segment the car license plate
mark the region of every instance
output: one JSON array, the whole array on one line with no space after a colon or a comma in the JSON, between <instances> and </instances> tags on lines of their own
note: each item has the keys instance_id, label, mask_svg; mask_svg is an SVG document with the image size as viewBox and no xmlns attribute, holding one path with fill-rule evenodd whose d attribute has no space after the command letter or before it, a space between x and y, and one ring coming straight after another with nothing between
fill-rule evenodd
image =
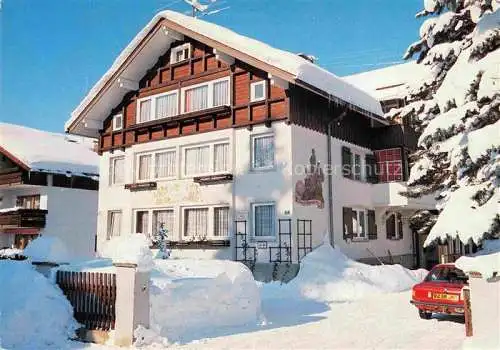
<instances>
[{"instance_id":1,"label":"car license plate","mask_svg":"<svg viewBox=\"0 0 500 350\"><path fill-rule=\"evenodd\" d=\"M454 301L458 301L458 295L454 295L441 293L434 293L433 295L433 299L438 300L445 300Z\"/></svg>"}]
</instances>

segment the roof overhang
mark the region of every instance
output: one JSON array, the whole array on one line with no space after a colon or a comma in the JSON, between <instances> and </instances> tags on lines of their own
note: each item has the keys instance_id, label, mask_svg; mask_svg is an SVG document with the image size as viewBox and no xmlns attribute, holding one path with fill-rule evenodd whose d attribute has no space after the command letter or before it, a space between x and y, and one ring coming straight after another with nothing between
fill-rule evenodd
<instances>
[{"instance_id":1,"label":"roof overhang","mask_svg":"<svg viewBox=\"0 0 500 350\"><path fill-rule=\"evenodd\" d=\"M66 132L96 138L104 120L121 101L126 92L138 89L138 82L154 64L157 60L174 41L179 40L184 36L192 38L213 48L215 55L224 60L232 60L236 59L267 72L272 80L280 86L286 86L291 83L304 88L347 107L384 124L390 124L380 116L334 96L303 81L291 73L286 71L215 40L209 37L185 27L158 14L136 37L119 56L113 65L108 71L96 84L73 112L70 119L66 122L65 127Z\"/></svg>"},{"instance_id":2,"label":"roof overhang","mask_svg":"<svg viewBox=\"0 0 500 350\"><path fill-rule=\"evenodd\" d=\"M5 147L0 146L0 154L1 154L7 157L11 161L22 169L28 171L30 170L30 167L22 161L17 157L4 148Z\"/></svg>"}]
</instances>

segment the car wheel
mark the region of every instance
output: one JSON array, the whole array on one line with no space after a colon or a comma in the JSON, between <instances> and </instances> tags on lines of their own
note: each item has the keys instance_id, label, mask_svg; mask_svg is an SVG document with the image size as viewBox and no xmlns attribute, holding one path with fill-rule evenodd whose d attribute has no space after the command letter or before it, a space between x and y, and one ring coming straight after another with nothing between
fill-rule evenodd
<instances>
[{"instance_id":1,"label":"car wheel","mask_svg":"<svg viewBox=\"0 0 500 350\"><path fill-rule=\"evenodd\" d=\"M419 314L420 318L428 320L429 319L432 317L432 313L431 312L427 312L423 310L419 310Z\"/></svg>"}]
</instances>

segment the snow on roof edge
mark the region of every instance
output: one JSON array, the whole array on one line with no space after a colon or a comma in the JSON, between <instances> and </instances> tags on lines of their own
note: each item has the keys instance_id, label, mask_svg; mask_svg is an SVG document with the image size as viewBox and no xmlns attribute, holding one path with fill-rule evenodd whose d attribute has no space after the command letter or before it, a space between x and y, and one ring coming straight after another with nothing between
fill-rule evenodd
<instances>
[{"instance_id":1,"label":"snow on roof edge","mask_svg":"<svg viewBox=\"0 0 500 350\"><path fill-rule=\"evenodd\" d=\"M95 98L108 82L118 71L124 62L130 55L147 36L154 27L161 19L165 19L175 21L174 17L182 16L188 17L173 11L167 10L157 13L121 52L110 67L89 91L76 108L72 111L71 116L65 123L64 128L68 132L71 127L77 120L81 114ZM324 86L321 87L317 86L322 80L315 77L316 81L310 83L304 79L299 79L298 74L288 72L296 77L295 83L300 84L301 80L321 90L335 98L349 105L359 112L369 116L381 119L383 114L379 101L370 93L339 77L323 68L304 59L303 65L308 65L327 75L334 84L340 84L356 93L357 97L369 102L363 108L348 98L343 98L334 93L323 90ZM223 28L241 37L247 38L226 28L213 23L195 19L200 22L207 23L213 26ZM272 49L281 51L285 54L290 54L295 55L290 52L274 48L268 45ZM255 39L246 38L252 41L265 44ZM187 29L191 29L181 23L176 23ZM208 37L206 33L198 33L200 34ZM219 42L217 39L210 38L213 40ZM249 53L241 52L250 56ZM283 70L282 68L274 66L277 68ZM259 58L255 57L258 61Z\"/></svg>"}]
</instances>

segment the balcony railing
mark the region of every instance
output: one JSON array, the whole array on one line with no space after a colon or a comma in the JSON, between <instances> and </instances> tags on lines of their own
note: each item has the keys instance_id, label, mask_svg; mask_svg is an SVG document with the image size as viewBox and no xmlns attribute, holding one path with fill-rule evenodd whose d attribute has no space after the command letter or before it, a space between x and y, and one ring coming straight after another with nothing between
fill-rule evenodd
<instances>
[{"instance_id":1,"label":"balcony railing","mask_svg":"<svg viewBox=\"0 0 500 350\"><path fill-rule=\"evenodd\" d=\"M37 209L25 209L20 208L9 211L0 212L0 228L41 228L45 227L46 223L46 218L47 210Z\"/></svg>"}]
</instances>

